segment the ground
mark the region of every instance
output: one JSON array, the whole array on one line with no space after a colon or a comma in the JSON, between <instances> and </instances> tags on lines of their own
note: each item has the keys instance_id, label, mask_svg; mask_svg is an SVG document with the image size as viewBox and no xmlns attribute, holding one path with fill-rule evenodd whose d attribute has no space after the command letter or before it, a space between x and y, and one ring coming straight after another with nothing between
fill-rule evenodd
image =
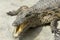
<instances>
[{"instance_id":1,"label":"ground","mask_svg":"<svg viewBox=\"0 0 60 40\"><path fill-rule=\"evenodd\" d=\"M36 0L0 0L0 40L15 40L14 36L13 38L13 33L14 27L12 25L13 21L15 20L16 16L14 16L12 17L7 15L6 13L13 10L17 10L20 6L24 5L28 5L30 7L35 4L38 0L34 1ZM51 32L50 26L46 26L42 27L44 28L40 27L33 29L29 29L24 35L23 40L54 40L54 37L52 33ZM60 22L58 22L59 23L60 25ZM60 26L59 24L58 26ZM16 40L18 40L17 38Z\"/></svg>"}]
</instances>

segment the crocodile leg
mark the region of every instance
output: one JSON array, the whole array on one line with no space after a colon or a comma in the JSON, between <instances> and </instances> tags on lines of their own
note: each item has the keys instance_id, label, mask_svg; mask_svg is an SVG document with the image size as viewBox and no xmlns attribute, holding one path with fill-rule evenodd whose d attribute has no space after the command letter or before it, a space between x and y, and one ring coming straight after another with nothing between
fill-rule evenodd
<instances>
[{"instance_id":1,"label":"crocodile leg","mask_svg":"<svg viewBox=\"0 0 60 40\"><path fill-rule=\"evenodd\" d=\"M7 15L14 16L18 14L18 12L14 11L10 11L6 13L9 14Z\"/></svg>"},{"instance_id":2,"label":"crocodile leg","mask_svg":"<svg viewBox=\"0 0 60 40\"><path fill-rule=\"evenodd\" d=\"M52 21L50 25L51 25L52 34L53 32L55 35L60 33L59 30L58 28L57 30L57 25L58 25L57 21L59 20L55 19L53 20Z\"/></svg>"}]
</instances>

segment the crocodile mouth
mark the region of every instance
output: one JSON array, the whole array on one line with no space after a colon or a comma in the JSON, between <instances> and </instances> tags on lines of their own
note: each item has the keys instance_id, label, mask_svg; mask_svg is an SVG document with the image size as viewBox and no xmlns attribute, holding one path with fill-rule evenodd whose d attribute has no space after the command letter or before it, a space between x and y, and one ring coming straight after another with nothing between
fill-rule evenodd
<instances>
[{"instance_id":1,"label":"crocodile mouth","mask_svg":"<svg viewBox=\"0 0 60 40\"><path fill-rule=\"evenodd\" d=\"M19 26L14 28L14 32L13 36L16 37L17 37L23 34L27 27L27 25L30 23L24 22L23 23L19 25Z\"/></svg>"}]
</instances>

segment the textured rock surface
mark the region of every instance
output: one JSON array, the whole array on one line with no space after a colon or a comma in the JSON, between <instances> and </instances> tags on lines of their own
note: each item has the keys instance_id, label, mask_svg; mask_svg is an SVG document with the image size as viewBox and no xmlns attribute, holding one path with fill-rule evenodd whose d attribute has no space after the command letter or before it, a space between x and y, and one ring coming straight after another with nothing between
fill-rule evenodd
<instances>
[{"instance_id":1,"label":"textured rock surface","mask_svg":"<svg viewBox=\"0 0 60 40\"><path fill-rule=\"evenodd\" d=\"M38 0L34 1L36 0L0 0L0 40L15 40L13 37L13 31L14 27L12 25L13 20L14 21L16 16L14 16L12 17L7 15L6 12L13 10L17 10L20 6L24 5L28 5L29 7L35 4ZM24 35L24 36L23 40L54 40L54 36L52 34L49 26L48 26L41 28L41 27L34 29L29 29ZM17 38L16 40L18 40Z\"/></svg>"}]
</instances>

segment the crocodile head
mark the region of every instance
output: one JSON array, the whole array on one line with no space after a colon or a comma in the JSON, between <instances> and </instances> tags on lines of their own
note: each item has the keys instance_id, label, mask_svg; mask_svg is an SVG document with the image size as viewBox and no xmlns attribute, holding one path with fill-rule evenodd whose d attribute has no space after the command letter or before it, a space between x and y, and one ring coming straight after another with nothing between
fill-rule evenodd
<instances>
[{"instance_id":1,"label":"crocodile head","mask_svg":"<svg viewBox=\"0 0 60 40\"><path fill-rule=\"evenodd\" d=\"M18 14L15 20L12 25L15 26L14 35L14 37L18 37L18 36L23 34L25 30L27 30L29 27L28 26L30 22L31 20L32 22L31 17L32 19L35 15L31 13L32 12L28 10L30 9L25 9L20 12Z\"/></svg>"}]
</instances>

